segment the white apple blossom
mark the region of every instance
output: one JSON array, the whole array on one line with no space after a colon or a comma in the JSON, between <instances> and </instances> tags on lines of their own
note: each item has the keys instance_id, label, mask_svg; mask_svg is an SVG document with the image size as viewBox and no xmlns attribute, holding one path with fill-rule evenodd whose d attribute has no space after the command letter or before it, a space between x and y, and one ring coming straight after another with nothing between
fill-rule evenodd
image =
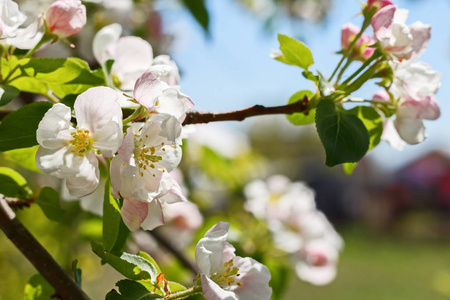
<instances>
[{"instance_id":1,"label":"white apple blossom","mask_svg":"<svg viewBox=\"0 0 450 300\"><path fill-rule=\"evenodd\" d=\"M408 10L400 9L393 5L387 5L380 9L372 18L371 23L376 37L384 51L391 55L394 58L399 61L406 59L412 61L417 59L425 50L428 44L431 34L431 25L426 25L419 21L407 26L405 23L408 16Z\"/></svg>"},{"instance_id":2,"label":"white apple blossom","mask_svg":"<svg viewBox=\"0 0 450 300\"><path fill-rule=\"evenodd\" d=\"M144 229L151 229L164 223L162 206L165 202L170 203L185 201L179 185L169 174L179 163L181 159L181 125L175 117L167 114L158 114L150 117L145 124L134 124L127 129L127 133L119 150L118 155L113 158L110 171L113 196L125 198L122 213L125 224L132 230L137 230L141 224Z\"/></svg>"},{"instance_id":3,"label":"white apple blossom","mask_svg":"<svg viewBox=\"0 0 450 300\"><path fill-rule=\"evenodd\" d=\"M244 258L234 255L235 250L233 246L226 242L229 228L229 223L225 222L219 222L211 228L197 244L195 255L197 264L200 270L201 283L204 296L207 300L257 300L270 299L272 292L269 283L271 276L267 267L249 257Z\"/></svg>"},{"instance_id":4,"label":"white apple blossom","mask_svg":"<svg viewBox=\"0 0 450 300\"><path fill-rule=\"evenodd\" d=\"M66 185L71 195L75 197L82 197L95 191L99 183L99 174L97 153L101 153L106 157L112 157L121 144L123 135L122 130L122 111L116 100L116 91L106 87L94 87L79 95L75 101L74 108L77 124L76 128L71 125L71 111L69 107L59 103L54 105L44 116L38 127L36 134L37 141L40 145L36 155L36 164L41 171L66 180Z\"/></svg>"}]
</instances>

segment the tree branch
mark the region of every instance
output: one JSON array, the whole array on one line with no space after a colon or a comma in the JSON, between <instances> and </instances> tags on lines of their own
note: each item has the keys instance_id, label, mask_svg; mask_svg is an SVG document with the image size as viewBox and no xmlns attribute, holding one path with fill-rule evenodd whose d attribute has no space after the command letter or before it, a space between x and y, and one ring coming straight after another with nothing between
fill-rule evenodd
<instances>
[{"instance_id":1,"label":"tree branch","mask_svg":"<svg viewBox=\"0 0 450 300\"><path fill-rule=\"evenodd\" d=\"M217 113L204 112L192 111L187 113L183 125L193 124L206 123L221 121L242 121L247 118L260 115L283 114L291 114L301 112L305 112L307 108L308 100L306 96L301 100L294 103L282 106L270 107L266 107L261 105L257 105L241 110L231 111L233 112Z\"/></svg>"},{"instance_id":2,"label":"tree branch","mask_svg":"<svg viewBox=\"0 0 450 300\"><path fill-rule=\"evenodd\" d=\"M88 297L68 274L54 259L20 222L5 200L2 194L0 196L0 227L6 235L35 267L38 271L54 288L58 296L65 300L85 300L89 299Z\"/></svg>"}]
</instances>

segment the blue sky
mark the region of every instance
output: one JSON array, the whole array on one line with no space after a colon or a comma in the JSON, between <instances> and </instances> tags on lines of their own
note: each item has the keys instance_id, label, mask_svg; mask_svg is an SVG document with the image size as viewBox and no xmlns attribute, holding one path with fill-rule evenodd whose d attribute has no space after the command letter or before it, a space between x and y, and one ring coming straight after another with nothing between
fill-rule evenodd
<instances>
[{"instance_id":1,"label":"blue sky","mask_svg":"<svg viewBox=\"0 0 450 300\"><path fill-rule=\"evenodd\" d=\"M332 53L340 48L340 28L344 23L351 22L359 26L363 19L356 14L361 10L357 0L335 0L326 23L317 26L286 20L279 20L272 31L265 31L261 20L241 7L237 1L229 0L208 0L207 4L211 14L211 29L212 39L206 39L200 28L187 13L181 11L165 13L167 31L175 35L171 53L183 72L181 82L182 91L195 101L197 110L228 111L247 107L255 104L272 105L283 105L294 92L304 89L313 89L312 85L302 78L300 69L282 64L273 60L269 56L270 49L278 49L277 32L303 39L312 50L315 60L313 68L329 75L340 57ZM395 1L400 8L408 8L410 12L407 23L410 24L418 20L432 25L432 37L427 50L420 60L424 61L442 73L442 85L437 95L442 111L441 119L426 122L428 139L420 145L408 146L400 152L384 144L377 147L370 155L384 168L396 168L431 149L450 149L450 88L449 84L450 70L450 23L448 17L450 10L450 1L443 0L423 1L405 1ZM357 96L369 98L378 88L373 84L357 92ZM239 125L233 124L234 128L246 128L249 124L249 120Z\"/></svg>"}]
</instances>

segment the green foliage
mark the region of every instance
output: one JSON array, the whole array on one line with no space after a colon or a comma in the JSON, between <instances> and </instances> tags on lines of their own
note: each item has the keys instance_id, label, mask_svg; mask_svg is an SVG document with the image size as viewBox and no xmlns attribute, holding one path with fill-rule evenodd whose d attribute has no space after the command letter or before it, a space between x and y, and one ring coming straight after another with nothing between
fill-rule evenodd
<instances>
[{"instance_id":1,"label":"green foliage","mask_svg":"<svg viewBox=\"0 0 450 300\"><path fill-rule=\"evenodd\" d=\"M358 162L365 154L369 147L369 135L366 128L361 120L356 116L347 112L337 110L334 101L327 99L323 99L318 105L316 115L316 124L318 133L326 153L326 165L331 167L341 163L352 162Z\"/></svg>"},{"instance_id":2,"label":"green foliage","mask_svg":"<svg viewBox=\"0 0 450 300\"><path fill-rule=\"evenodd\" d=\"M205 0L182 0L183 3L190 12L195 19L202 27L205 31L205 32L209 32L209 14L207 9L206 8L205 4Z\"/></svg>"},{"instance_id":3,"label":"green foliage","mask_svg":"<svg viewBox=\"0 0 450 300\"><path fill-rule=\"evenodd\" d=\"M306 70L314 63L313 57L311 52L309 48L301 42L295 39L283 34L278 34L278 38L280 45L280 49L283 55L274 58L284 63L297 66Z\"/></svg>"},{"instance_id":4,"label":"green foliage","mask_svg":"<svg viewBox=\"0 0 450 300\"><path fill-rule=\"evenodd\" d=\"M93 86L106 85L105 78L102 70L91 71L88 65L84 60L77 58L58 58L54 59L44 58L27 58L19 59L13 56L6 60L2 60L2 69L1 73L5 83L22 91L46 95L50 89L56 96L63 98L65 95L81 93Z\"/></svg>"},{"instance_id":5,"label":"green foliage","mask_svg":"<svg viewBox=\"0 0 450 300\"><path fill-rule=\"evenodd\" d=\"M162 295L155 294L148 290L145 286L138 282L130 280L119 280L116 284L119 290L120 294L115 290L111 290L106 296L106 300L137 300L164 299Z\"/></svg>"},{"instance_id":6,"label":"green foliage","mask_svg":"<svg viewBox=\"0 0 450 300\"><path fill-rule=\"evenodd\" d=\"M0 106L3 106L7 104L13 100L14 98L18 96L20 92L19 89L16 88L12 86L6 85L0 85Z\"/></svg>"},{"instance_id":7,"label":"green foliage","mask_svg":"<svg viewBox=\"0 0 450 300\"><path fill-rule=\"evenodd\" d=\"M32 276L27 284L26 284L24 293L25 295L25 299L28 300L46 300L53 299L52 297L55 293L55 292L54 288L39 274L35 274L37 275Z\"/></svg>"},{"instance_id":8,"label":"green foliage","mask_svg":"<svg viewBox=\"0 0 450 300\"><path fill-rule=\"evenodd\" d=\"M37 145L36 136L36 132L39 123L42 119L45 113L52 107L52 103L42 102L36 102L24 106L4 118L0 125L0 151L5 151L20 148L25 148Z\"/></svg>"},{"instance_id":9,"label":"green foliage","mask_svg":"<svg viewBox=\"0 0 450 300\"><path fill-rule=\"evenodd\" d=\"M44 187L39 191L39 195L35 202L42 210L48 219L53 221L57 221L57 222L61 221L64 215L64 211L62 209L60 205L60 200L59 193L54 190L53 188L49 187Z\"/></svg>"},{"instance_id":10,"label":"green foliage","mask_svg":"<svg viewBox=\"0 0 450 300\"><path fill-rule=\"evenodd\" d=\"M282 299L288 285L290 276L291 264L287 260L278 258L269 257L265 257L263 264L269 268L271 274L271 278L270 285L272 288L273 293L271 299L273 300Z\"/></svg>"},{"instance_id":11,"label":"green foliage","mask_svg":"<svg viewBox=\"0 0 450 300\"><path fill-rule=\"evenodd\" d=\"M186 287L176 282L171 282L170 280L169 284L169 288L172 293L175 292L183 291L187 289Z\"/></svg>"},{"instance_id":12,"label":"green foliage","mask_svg":"<svg viewBox=\"0 0 450 300\"><path fill-rule=\"evenodd\" d=\"M156 270L157 274L160 274L161 272L161 270L159 266L155 260L148 254L146 252L140 251L137 255L147 260L151 263L152 263Z\"/></svg>"},{"instance_id":13,"label":"green foliage","mask_svg":"<svg viewBox=\"0 0 450 300\"><path fill-rule=\"evenodd\" d=\"M7 197L17 198L20 199L24 199L32 197L32 192L29 187L27 182L23 176L14 170L6 167L0 167L0 193Z\"/></svg>"},{"instance_id":14,"label":"green foliage","mask_svg":"<svg viewBox=\"0 0 450 300\"><path fill-rule=\"evenodd\" d=\"M28 170L38 173L42 173L37 167L35 161L35 159L36 153L39 147L38 145L35 146L27 148L16 149L8 151L3 152L3 157L7 160L16 163L22 167Z\"/></svg>"},{"instance_id":15,"label":"green foliage","mask_svg":"<svg viewBox=\"0 0 450 300\"><path fill-rule=\"evenodd\" d=\"M112 253L107 251L100 245L94 242L91 243L93 252L98 256L105 262L111 265L115 269L123 275L129 279L134 280L149 279L153 282L156 282L157 271L156 267L149 261L144 258L140 256L134 255L127 253L122 253L118 256Z\"/></svg>"},{"instance_id":16,"label":"green foliage","mask_svg":"<svg viewBox=\"0 0 450 300\"><path fill-rule=\"evenodd\" d=\"M289 121L295 125L304 125L313 123L315 120L316 109L314 108L312 109L308 109L307 114L303 113L304 112L298 113L294 113L286 116ZM314 95L315 94L310 91L306 90L302 90L292 95L288 101L288 105L302 100L305 96L310 100ZM311 102L307 105L310 106Z\"/></svg>"},{"instance_id":17,"label":"green foliage","mask_svg":"<svg viewBox=\"0 0 450 300\"><path fill-rule=\"evenodd\" d=\"M72 270L74 274L74 277L75 281L80 288L82 283L82 277L81 279L82 274L82 270L79 268L77 268L78 260L79 259L75 259L72 263Z\"/></svg>"},{"instance_id":18,"label":"green foliage","mask_svg":"<svg viewBox=\"0 0 450 300\"><path fill-rule=\"evenodd\" d=\"M368 151L376 147L379 143L381 139L381 136L383 132L383 122L381 117L378 113L373 107L365 106L358 106L348 111L348 112L358 117L362 121L368 132L369 136L369 146ZM356 163L347 163L343 165L344 170L347 174L351 174L356 166Z\"/></svg>"},{"instance_id":19,"label":"green foliage","mask_svg":"<svg viewBox=\"0 0 450 300\"><path fill-rule=\"evenodd\" d=\"M105 186L104 200L103 205L103 245L107 251L120 251L128 236L129 230L123 223L120 212L120 204L119 200L114 198L111 193L111 187L109 179Z\"/></svg>"}]
</instances>

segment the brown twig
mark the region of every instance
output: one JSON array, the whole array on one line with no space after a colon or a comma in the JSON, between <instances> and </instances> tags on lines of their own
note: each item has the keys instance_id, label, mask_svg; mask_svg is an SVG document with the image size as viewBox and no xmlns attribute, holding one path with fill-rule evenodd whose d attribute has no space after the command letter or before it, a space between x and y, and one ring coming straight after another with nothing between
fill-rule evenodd
<instances>
[{"instance_id":1,"label":"brown twig","mask_svg":"<svg viewBox=\"0 0 450 300\"><path fill-rule=\"evenodd\" d=\"M89 299L88 297L68 274L54 259L20 222L5 200L3 196L0 196L0 228L6 235L35 267L38 271L54 288L58 296L65 300L85 300Z\"/></svg>"},{"instance_id":2,"label":"brown twig","mask_svg":"<svg viewBox=\"0 0 450 300\"><path fill-rule=\"evenodd\" d=\"M256 105L242 110L238 110L230 112L220 113L215 113L192 111L187 113L186 117L182 125L205 123L221 121L242 121L249 117L257 116L261 115L282 114L289 114L301 112L305 112L307 108L308 99L305 95L305 98L294 103L282 106L268 107L260 105Z\"/></svg>"}]
</instances>

